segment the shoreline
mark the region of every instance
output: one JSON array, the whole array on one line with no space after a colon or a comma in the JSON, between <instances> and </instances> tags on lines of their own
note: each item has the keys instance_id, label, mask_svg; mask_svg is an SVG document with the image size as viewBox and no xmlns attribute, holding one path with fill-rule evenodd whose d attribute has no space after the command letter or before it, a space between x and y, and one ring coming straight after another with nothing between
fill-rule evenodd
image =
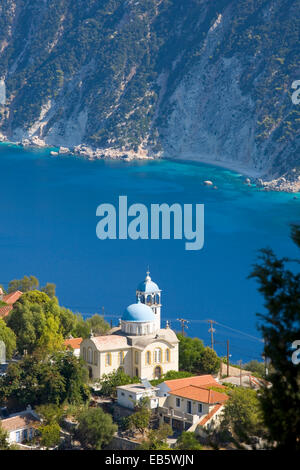
<instances>
[{"instance_id":1,"label":"shoreline","mask_svg":"<svg viewBox=\"0 0 300 470\"><path fill-rule=\"evenodd\" d=\"M294 182L282 176L268 181L263 179L263 172L254 169L250 169L234 161L222 161L206 157L200 154L198 155L192 154L185 157L175 157L165 156L159 153L155 156L149 155L145 149L140 149L136 152L132 150L127 151L122 149L94 149L85 144L78 145L71 148L46 144L43 140L36 137L19 142L9 141L4 135L0 133L0 144L9 145L22 149L43 149L49 151L49 156L57 157L69 155L80 157L92 161L105 159L118 160L125 162L131 162L139 160L149 161L160 160L167 160L184 163L202 163L210 166L217 167L237 173L241 177L245 177L245 184L251 185L254 184L263 191L286 192L295 194L300 194L300 176Z\"/></svg>"}]
</instances>

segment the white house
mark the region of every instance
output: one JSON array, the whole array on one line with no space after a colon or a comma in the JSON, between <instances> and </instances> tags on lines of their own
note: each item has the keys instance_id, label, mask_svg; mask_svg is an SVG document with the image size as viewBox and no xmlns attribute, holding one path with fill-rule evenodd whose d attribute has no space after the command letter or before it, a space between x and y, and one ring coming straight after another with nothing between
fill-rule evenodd
<instances>
[{"instance_id":1,"label":"white house","mask_svg":"<svg viewBox=\"0 0 300 470\"><path fill-rule=\"evenodd\" d=\"M149 398L149 405L150 409L158 408L159 400L156 394L158 388L150 385L148 381L144 380L143 379L142 383L135 384L131 384L117 387L117 401L119 405L127 408L134 409L135 405L143 398Z\"/></svg>"},{"instance_id":2,"label":"white house","mask_svg":"<svg viewBox=\"0 0 300 470\"><path fill-rule=\"evenodd\" d=\"M9 415L9 417L5 418L0 421L2 427L8 434L8 439L9 443L21 443L25 441L30 441L34 436L37 428L41 421L38 415L28 406L25 411Z\"/></svg>"},{"instance_id":3,"label":"white house","mask_svg":"<svg viewBox=\"0 0 300 470\"><path fill-rule=\"evenodd\" d=\"M211 375L204 375L180 379L168 380L158 385L159 406L158 411L161 423L166 423L171 425L173 429L181 431L185 430L201 432L204 429L217 427L223 408L224 404L228 398L226 394L222 392L223 386L218 383Z\"/></svg>"}]
</instances>

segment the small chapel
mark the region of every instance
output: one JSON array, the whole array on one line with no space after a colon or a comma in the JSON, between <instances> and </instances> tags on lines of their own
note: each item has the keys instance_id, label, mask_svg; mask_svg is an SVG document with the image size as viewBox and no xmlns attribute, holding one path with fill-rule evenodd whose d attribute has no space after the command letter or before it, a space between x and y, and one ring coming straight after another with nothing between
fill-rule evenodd
<instances>
[{"instance_id":1,"label":"small chapel","mask_svg":"<svg viewBox=\"0 0 300 470\"><path fill-rule=\"evenodd\" d=\"M165 328L161 328L161 291L156 283L152 281L148 270L145 279L137 286L136 295L136 302L126 307L118 327L112 329L107 335L93 336L82 341L80 345L80 356L84 359L88 366L90 378L96 379L119 369L123 369L125 373L132 377L147 378L148 380L159 378L170 370L178 371L178 338L167 322Z\"/></svg>"}]
</instances>

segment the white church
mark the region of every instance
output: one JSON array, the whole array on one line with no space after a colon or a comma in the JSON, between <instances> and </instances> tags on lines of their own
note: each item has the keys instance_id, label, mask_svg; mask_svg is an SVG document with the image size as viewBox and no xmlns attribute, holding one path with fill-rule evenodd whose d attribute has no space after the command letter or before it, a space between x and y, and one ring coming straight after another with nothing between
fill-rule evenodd
<instances>
[{"instance_id":1,"label":"white church","mask_svg":"<svg viewBox=\"0 0 300 470\"><path fill-rule=\"evenodd\" d=\"M136 303L129 305L125 310L118 327L112 329L108 335L94 336L82 341L80 347L80 356L87 362L90 378L101 378L103 374L107 374L122 368L128 376L151 379L158 378L170 370L178 370L178 345L179 341L175 333L169 326L167 321L165 328L161 328L161 291L156 283L152 281L148 270L145 280L138 285L136 292Z\"/></svg>"}]
</instances>

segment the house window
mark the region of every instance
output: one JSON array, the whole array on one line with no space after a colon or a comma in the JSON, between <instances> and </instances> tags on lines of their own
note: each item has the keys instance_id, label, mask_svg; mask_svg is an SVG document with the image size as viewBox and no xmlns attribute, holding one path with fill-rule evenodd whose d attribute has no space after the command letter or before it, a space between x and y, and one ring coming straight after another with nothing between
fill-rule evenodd
<instances>
[{"instance_id":1,"label":"house window","mask_svg":"<svg viewBox=\"0 0 300 470\"><path fill-rule=\"evenodd\" d=\"M125 352L121 351L119 353L119 364L122 365L124 364L124 353Z\"/></svg>"},{"instance_id":2,"label":"house window","mask_svg":"<svg viewBox=\"0 0 300 470\"><path fill-rule=\"evenodd\" d=\"M202 404L198 404L198 413L202 413L202 408L203 410L202 405Z\"/></svg>"},{"instance_id":3,"label":"house window","mask_svg":"<svg viewBox=\"0 0 300 470\"><path fill-rule=\"evenodd\" d=\"M176 407L180 408L180 398L176 398Z\"/></svg>"},{"instance_id":4,"label":"house window","mask_svg":"<svg viewBox=\"0 0 300 470\"><path fill-rule=\"evenodd\" d=\"M94 351L94 365L97 365L98 362L97 351Z\"/></svg>"},{"instance_id":5,"label":"house window","mask_svg":"<svg viewBox=\"0 0 300 470\"><path fill-rule=\"evenodd\" d=\"M111 364L111 353L106 353L105 358L105 364L106 366L110 366Z\"/></svg>"},{"instance_id":6,"label":"house window","mask_svg":"<svg viewBox=\"0 0 300 470\"><path fill-rule=\"evenodd\" d=\"M23 432L23 440L27 440L28 436L28 431L26 428Z\"/></svg>"},{"instance_id":7,"label":"house window","mask_svg":"<svg viewBox=\"0 0 300 470\"><path fill-rule=\"evenodd\" d=\"M125 393L123 392L120 393L122 394L120 395L125 396Z\"/></svg>"},{"instance_id":8,"label":"house window","mask_svg":"<svg viewBox=\"0 0 300 470\"><path fill-rule=\"evenodd\" d=\"M160 348L156 348L158 349L155 349L154 354L154 362L156 363L160 363L162 359L162 352Z\"/></svg>"},{"instance_id":9,"label":"house window","mask_svg":"<svg viewBox=\"0 0 300 470\"><path fill-rule=\"evenodd\" d=\"M166 362L170 362L170 349L166 349L166 355L165 353Z\"/></svg>"},{"instance_id":10,"label":"house window","mask_svg":"<svg viewBox=\"0 0 300 470\"><path fill-rule=\"evenodd\" d=\"M151 353L152 352L148 351L146 353L146 364L151 364Z\"/></svg>"},{"instance_id":11,"label":"house window","mask_svg":"<svg viewBox=\"0 0 300 470\"><path fill-rule=\"evenodd\" d=\"M16 442L21 442L21 432L20 431L16 431Z\"/></svg>"},{"instance_id":12,"label":"house window","mask_svg":"<svg viewBox=\"0 0 300 470\"><path fill-rule=\"evenodd\" d=\"M31 427L29 430L29 440L31 440L33 436L33 430Z\"/></svg>"},{"instance_id":13,"label":"house window","mask_svg":"<svg viewBox=\"0 0 300 470\"><path fill-rule=\"evenodd\" d=\"M139 352L135 351L135 364L138 364L139 358L138 353Z\"/></svg>"}]
</instances>

